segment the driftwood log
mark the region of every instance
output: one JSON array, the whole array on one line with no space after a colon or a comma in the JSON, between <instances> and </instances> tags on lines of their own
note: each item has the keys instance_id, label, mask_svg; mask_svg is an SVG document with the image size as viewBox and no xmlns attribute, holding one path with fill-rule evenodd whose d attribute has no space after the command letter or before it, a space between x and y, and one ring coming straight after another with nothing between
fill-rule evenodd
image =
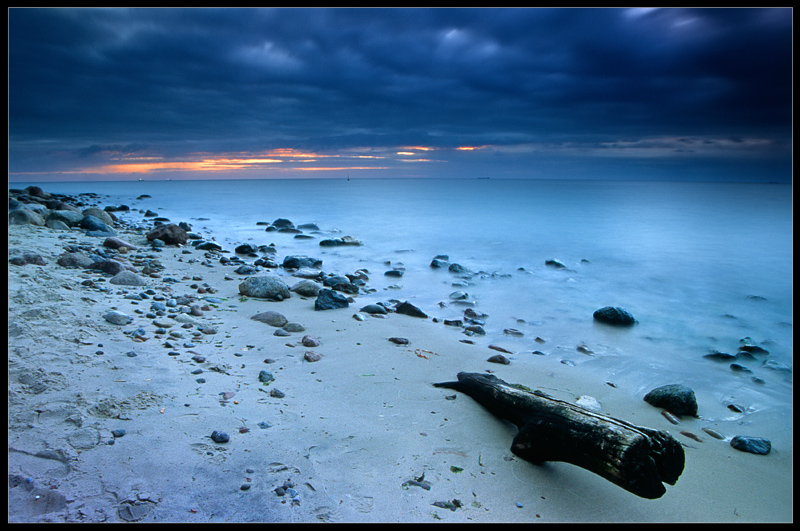
<instances>
[{"instance_id":1,"label":"driftwood log","mask_svg":"<svg viewBox=\"0 0 800 531\"><path fill-rule=\"evenodd\" d=\"M434 387L449 388L467 394L496 416L517 425L519 431L512 441L511 452L521 458L538 465L548 461L560 461L570 463L595 473L622 488L642 498L653 499L661 497L667 490L662 483L674 485L683 470L685 459L682 447L669 433L639 426L591 411L574 404L553 398L540 391L532 391L520 385L509 384L491 374L461 372L457 375L458 381L437 383Z\"/></svg>"}]
</instances>

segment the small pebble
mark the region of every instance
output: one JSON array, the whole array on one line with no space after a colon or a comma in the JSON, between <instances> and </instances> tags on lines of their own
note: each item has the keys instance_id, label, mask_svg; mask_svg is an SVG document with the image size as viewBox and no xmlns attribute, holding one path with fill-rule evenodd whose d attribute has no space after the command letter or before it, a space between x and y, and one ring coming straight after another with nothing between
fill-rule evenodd
<instances>
[{"instance_id":1,"label":"small pebble","mask_svg":"<svg viewBox=\"0 0 800 531\"><path fill-rule=\"evenodd\" d=\"M211 435L212 440L217 443L224 443L229 442L230 438L228 434L220 431L214 430Z\"/></svg>"},{"instance_id":2,"label":"small pebble","mask_svg":"<svg viewBox=\"0 0 800 531\"><path fill-rule=\"evenodd\" d=\"M126 430L122 429L114 429L116 430L111 430L111 434L116 438L122 437L126 434Z\"/></svg>"},{"instance_id":3,"label":"small pebble","mask_svg":"<svg viewBox=\"0 0 800 531\"><path fill-rule=\"evenodd\" d=\"M245 483L240 486L240 490L245 491L249 490L251 486L249 483Z\"/></svg>"}]
</instances>

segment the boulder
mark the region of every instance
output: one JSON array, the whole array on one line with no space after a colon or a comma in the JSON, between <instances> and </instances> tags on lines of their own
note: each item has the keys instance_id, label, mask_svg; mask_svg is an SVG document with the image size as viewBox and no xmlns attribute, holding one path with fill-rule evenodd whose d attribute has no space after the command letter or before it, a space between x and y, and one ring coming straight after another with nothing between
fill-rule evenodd
<instances>
[{"instance_id":1,"label":"boulder","mask_svg":"<svg viewBox=\"0 0 800 531\"><path fill-rule=\"evenodd\" d=\"M84 215L73 210L51 210L47 217L47 221L54 220L60 221L71 227L76 226L83 220Z\"/></svg>"},{"instance_id":2,"label":"boulder","mask_svg":"<svg viewBox=\"0 0 800 531\"><path fill-rule=\"evenodd\" d=\"M408 315L414 317L425 318L429 317L418 308L407 301L398 304L395 309L395 313Z\"/></svg>"},{"instance_id":3,"label":"boulder","mask_svg":"<svg viewBox=\"0 0 800 531\"><path fill-rule=\"evenodd\" d=\"M629 326L636 323L636 319L628 312L623 308L607 306L595 311L593 315L594 319L607 324L623 326Z\"/></svg>"},{"instance_id":4,"label":"boulder","mask_svg":"<svg viewBox=\"0 0 800 531\"><path fill-rule=\"evenodd\" d=\"M290 298L291 296L288 286L284 283L282 279L273 275L257 276L248 278L238 286L239 293L243 295L253 297L279 301Z\"/></svg>"},{"instance_id":5,"label":"boulder","mask_svg":"<svg viewBox=\"0 0 800 531\"><path fill-rule=\"evenodd\" d=\"M737 450L755 454L764 455L769 454L771 450L771 442L765 438L737 435L730 440L730 445Z\"/></svg>"},{"instance_id":6,"label":"boulder","mask_svg":"<svg viewBox=\"0 0 800 531\"><path fill-rule=\"evenodd\" d=\"M85 214L83 218L78 225L81 228L91 232L110 233L114 233L114 230L100 219L95 216Z\"/></svg>"},{"instance_id":7,"label":"boulder","mask_svg":"<svg viewBox=\"0 0 800 531\"><path fill-rule=\"evenodd\" d=\"M299 269L304 268L319 269L322 264L322 260L306 256L297 255L285 256L282 266L286 269Z\"/></svg>"},{"instance_id":8,"label":"boulder","mask_svg":"<svg viewBox=\"0 0 800 531\"><path fill-rule=\"evenodd\" d=\"M272 311L265 311L257 314L251 317L251 319L267 324L271 326L279 328L282 327L288 323L288 319L283 315L278 312Z\"/></svg>"},{"instance_id":9,"label":"boulder","mask_svg":"<svg viewBox=\"0 0 800 531\"><path fill-rule=\"evenodd\" d=\"M644 400L655 407L663 408L676 415L680 415L697 416L698 407L694 391L686 386L679 384L671 384L654 389L644 396Z\"/></svg>"},{"instance_id":10,"label":"boulder","mask_svg":"<svg viewBox=\"0 0 800 531\"><path fill-rule=\"evenodd\" d=\"M149 242L157 239L162 241L168 245L184 245L188 240L188 235L186 231L177 225L173 224L169 224L156 227L145 236Z\"/></svg>"},{"instance_id":11,"label":"boulder","mask_svg":"<svg viewBox=\"0 0 800 531\"><path fill-rule=\"evenodd\" d=\"M545 260L545 265L557 269L565 269L566 267L562 262L556 259Z\"/></svg>"},{"instance_id":12,"label":"boulder","mask_svg":"<svg viewBox=\"0 0 800 531\"><path fill-rule=\"evenodd\" d=\"M382 315L388 313L387 309L383 306L378 304L369 304L363 307L362 307L360 311L370 314L378 314Z\"/></svg>"},{"instance_id":13,"label":"boulder","mask_svg":"<svg viewBox=\"0 0 800 531\"><path fill-rule=\"evenodd\" d=\"M20 266L31 264L34 265L47 265L42 256L32 251L13 249L15 250L9 250L9 263Z\"/></svg>"},{"instance_id":14,"label":"boulder","mask_svg":"<svg viewBox=\"0 0 800 531\"><path fill-rule=\"evenodd\" d=\"M294 292L303 297L315 297L319 294L321 287L316 283L310 280L303 280L291 287L290 291Z\"/></svg>"},{"instance_id":15,"label":"boulder","mask_svg":"<svg viewBox=\"0 0 800 531\"><path fill-rule=\"evenodd\" d=\"M43 226L45 222L41 215L27 208L23 207L9 211L8 217L9 221L9 224L20 225L30 224L32 225Z\"/></svg>"},{"instance_id":16,"label":"boulder","mask_svg":"<svg viewBox=\"0 0 800 531\"><path fill-rule=\"evenodd\" d=\"M72 253L66 253L61 255L57 260L57 264L63 267L72 268L90 268L95 262L88 256L81 253L74 252Z\"/></svg>"},{"instance_id":17,"label":"boulder","mask_svg":"<svg viewBox=\"0 0 800 531\"><path fill-rule=\"evenodd\" d=\"M91 207L86 209L81 213L85 216L92 216L98 218L101 222L110 227L114 224L115 220L113 216L106 211L95 207Z\"/></svg>"},{"instance_id":18,"label":"boulder","mask_svg":"<svg viewBox=\"0 0 800 531\"><path fill-rule=\"evenodd\" d=\"M139 286L143 286L147 283L138 275L130 271L124 270L115 275L115 276L108 281L112 284L119 285Z\"/></svg>"},{"instance_id":19,"label":"boulder","mask_svg":"<svg viewBox=\"0 0 800 531\"><path fill-rule=\"evenodd\" d=\"M340 238L327 239L321 240L319 245L323 247L346 246L361 246L362 242L350 236L345 236Z\"/></svg>"},{"instance_id":20,"label":"boulder","mask_svg":"<svg viewBox=\"0 0 800 531\"><path fill-rule=\"evenodd\" d=\"M109 237L104 241L103 246L113 249L125 248L129 250L137 250L136 246L126 241L116 237Z\"/></svg>"},{"instance_id":21,"label":"boulder","mask_svg":"<svg viewBox=\"0 0 800 531\"><path fill-rule=\"evenodd\" d=\"M317 296L314 309L318 311L328 310L348 307L349 303L346 297L330 289L321 289Z\"/></svg>"}]
</instances>

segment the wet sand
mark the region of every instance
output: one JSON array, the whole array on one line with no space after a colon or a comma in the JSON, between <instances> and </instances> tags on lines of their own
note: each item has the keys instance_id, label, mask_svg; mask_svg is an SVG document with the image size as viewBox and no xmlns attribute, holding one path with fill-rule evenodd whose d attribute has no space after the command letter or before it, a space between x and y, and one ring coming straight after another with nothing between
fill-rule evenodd
<instances>
[{"instance_id":1,"label":"wet sand","mask_svg":"<svg viewBox=\"0 0 800 531\"><path fill-rule=\"evenodd\" d=\"M733 417L722 405L700 403L701 418L685 418L676 426L631 391L614 386L545 355L534 365L489 363L489 341L435 321L436 308L423 308L430 316L426 320L394 313L358 320L353 317L365 304L392 300L391 290L357 295L349 308L315 312L313 299L296 295L279 303L239 295L238 286L245 278L224 265L203 266L204 252L185 245L152 252L144 236L118 227L120 237L140 247L120 257L133 262L136 255L156 254L163 268L142 287L112 285L103 273L60 267L55 261L67 245L101 246L105 239L30 225L9 225L9 248L32 250L44 257L46 265L8 265L9 299L8 419L9 463L9 521L36 522L438 522L767 522L792 520L792 419L767 411ZM491 371L503 380L540 389L557 398L572 401L585 394L598 399L603 413L643 426L665 430L685 445L686 467L678 482L659 500L643 500L585 470L564 463L530 464L509 451L516 428L492 415L467 396L431 384L451 380L460 372ZM149 290L167 299L190 294L208 308L185 329L177 322L163 335L147 316L153 298L135 301L124 296ZM728 444L734 434L759 435L778 423L789 427L772 440L772 452L765 456L739 452ZM269 309L306 328L284 337L274 335L276 328L250 318ZM134 318L130 325L112 325L102 317L113 308ZM307 348L300 343L305 334L320 339L319 347ZM216 444L210 437L215 430L229 434L230 441ZM727 438L718 441L700 430L711 426ZM299 280L282 270L257 274L280 274L290 286ZM144 342L124 333L139 328L145 329ZM303 359L307 349L322 354L316 363ZM432 505L459 500L455 511ZM215 293L200 294L191 285L210 286ZM260 383L259 372L268 371L275 380ZM700 435L702 443L680 434L681 430ZM407 346L388 341L391 337L408 338ZM409 479L424 482L430 489L407 483ZM168 331L181 331L183 338L169 338Z\"/></svg>"}]
</instances>

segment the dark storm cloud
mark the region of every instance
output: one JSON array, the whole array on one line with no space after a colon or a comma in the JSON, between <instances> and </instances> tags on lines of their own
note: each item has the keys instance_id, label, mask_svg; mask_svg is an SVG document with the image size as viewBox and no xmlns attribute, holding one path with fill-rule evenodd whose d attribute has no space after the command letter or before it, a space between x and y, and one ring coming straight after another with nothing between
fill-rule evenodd
<instances>
[{"instance_id":1,"label":"dark storm cloud","mask_svg":"<svg viewBox=\"0 0 800 531\"><path fill-rule=\"evenodd\" d=\"M534 150L580 145L587 149L632 147L648 137L755 137L766 139L773 150L791 139L791 11L786 9L636 10L600 9L401 9L397 10L241 9L10 9L9 14L9 150L11 171L27 171L45 153L95 155L122 152L173 158L196 152L216 153L290 148L310 150L415 145L454 147L461 145L532 146Z\"/></svg>"}]
</instances>

